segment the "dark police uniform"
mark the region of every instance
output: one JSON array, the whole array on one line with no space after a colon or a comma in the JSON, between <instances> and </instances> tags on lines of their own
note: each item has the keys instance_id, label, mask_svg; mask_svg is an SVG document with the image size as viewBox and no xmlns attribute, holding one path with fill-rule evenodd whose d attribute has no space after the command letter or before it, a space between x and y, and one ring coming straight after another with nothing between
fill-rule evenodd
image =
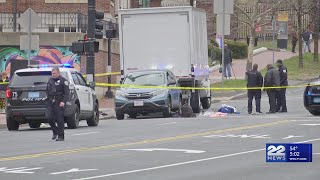
<instances>
[{"instance_id":1,"label":"dark police uniform","mask_svg":"<svg viewBox=\"0 0 320 180\"><path fill-rule=\"evenodd\" d=\"M60 76L60 77L56 79L54 78L50 78L47 85L47 92L48 102L47 109L48 115L47 113L49 123L52 129L53 133L54 136L58 135L58 137L64 139L64 123L65 125L64 118L64 107L60 107L60 103L64 101L65 105L69 98L69 85L68 81L64 78ZM58 126L57 128L56 123L56 121ZM55 137L52 138L55 139Z\"/></svg>"},{"instance_id":2,"label":"dark police uniform","mask_svg":"<svg viewBox=\"0 0 320 180\"><path fill-rule=\"evenodd\" d=\"M251 70L247 72L246 71L247 81L247 87L250 88L261 88L263 85L263 78L260 72L256 70ZM249 89L248 92L248 113L251 114L252 112L252 104L253 98L255 98L256 110L257 113L261 113L261 89Z\"/></svg>"},{"instance_id":3,"label":"dark police uniform","mask_svg":"<svg viewBox=\"0 0 320 180\"><path fill-rule=\"evenodd\" d=\"M278 93L277 98L277 111L282 112L287 112L286 99L286 88L281 88ZM288 72L286 67L283 65L281 65L278 70L280 75L280 86L288 86L287 73Z\"/></svg>"},{"instance_id":4,"label":"dark police uniform","mask_svg":"<svg viewBox=\"0 0 320 180\"><path fill-rule=\"evenodd\" d=\"M279 87L280 85L280 78L279 71L278 71L273 67L272 67L268 69L267 72L265 76L264 85L266 88L271 87ZM269 102L270 108L268 113L275 113L277 109L276 104L276 96L279 90L280 89L276 89L268 88L270 89L266 89L268 97L269 97Z\"/></svg>"}]
</instances>

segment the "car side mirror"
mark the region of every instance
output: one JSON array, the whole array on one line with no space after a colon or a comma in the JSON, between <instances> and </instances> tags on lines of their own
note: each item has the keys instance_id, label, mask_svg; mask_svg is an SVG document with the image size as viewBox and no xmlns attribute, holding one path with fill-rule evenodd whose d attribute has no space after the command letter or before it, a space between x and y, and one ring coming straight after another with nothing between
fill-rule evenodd
<instances>
[{"instance_id":1,"label":"car side mirror","mask_svg":"<svg viewBox=\"0 0 320 180\"><path fill-rule=\"evenodd\" d=\"M94 89L95 87L95 82L90 82L89 85L90 88Z\"/></svg>"}]
</instances>

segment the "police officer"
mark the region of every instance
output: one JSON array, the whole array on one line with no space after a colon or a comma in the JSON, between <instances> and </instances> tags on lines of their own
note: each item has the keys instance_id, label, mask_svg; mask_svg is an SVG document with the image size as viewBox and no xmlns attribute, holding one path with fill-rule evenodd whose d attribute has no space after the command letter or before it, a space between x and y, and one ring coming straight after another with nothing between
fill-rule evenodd
<instances>
[{"instance_id":1,"label":"police officer","mask_svg":"<svg viewBox=\"0 0 320 180\"><path fill-rule=\"evenodd\" d=\"M279 87L280 85L280 78L279 71L278 71L270 64L267 65L267 70L264 81L264 86L266 91L269 98L269 102L270 108L268 113L267 111L267 114L271 114L276 113L276 96L279 90L273 87Z\"/></svg>"},{"instance_id":2,"label":"police officer","mask_svg":"<svg viewBox=\"0 0 320 180\"><path fill-rule=\"evenodd\" d=\"M282 87L279 91L277 95L277 111L280 112L287 112L286 99L286 88L284 88ZM278 61L277 59L277 65L280 76L280 86L288 86L287 73L288 73L287 68L283 65L283 61L279 59Z\"/></svg>"},{"instance_id":3,"label":"police officer","mask_svg":"<svg viewBox=\"0 0 320 180\"><path fill-rule=\"evenodd\" d=\"M253 65L253 69L246 72L247 86L249 88L258 88L256 89L248 89L248 114L252 114L252 103L254 97L255 99L256 109L256 113L258 114L262 114L261 111L261 88L263 85L263 78L261 74L258 70L258 66L259 65L255 64Z\"/></svg>"},{"instance_id":4,"label":"police officer","mask_svg":"<svg viewBox=\"0 0 320 180\"><path fill-rule=\"evenodd\" d=\"M49 80L47 86L47 91L48 103L47 107L48 113L48 120L53 132L52 140L60 141L64 141L64 124L65 126L64 117L64 107L69 97L69 85L68 81L64 78L60 76L60 71L58 67L53 67L52 72L52 76Z\"/></svg>"}]
</instances>

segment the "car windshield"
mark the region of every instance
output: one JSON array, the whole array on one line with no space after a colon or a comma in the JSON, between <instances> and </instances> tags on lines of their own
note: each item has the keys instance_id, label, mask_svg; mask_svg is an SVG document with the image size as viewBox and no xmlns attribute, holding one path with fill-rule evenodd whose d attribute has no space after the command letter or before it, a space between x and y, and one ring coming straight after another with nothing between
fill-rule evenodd
<instances>
[{"instance_id":1,"label":"car windshield","mask_svg":"<svg viewBox=\"0 0 320 180\"><path fill-rule=\"evenodd\" d=\"M34 72L21 72L15 73L12 79L11 84L15 86L24 86L35 85L46 84L51 77L51 71L36 71ZM65 72L60 72L61 76L67 79L67 73Z\"/></svg>"},{"instance_id":2,"label":"car windshield","mask_svg":"<svg viewBox=\"0 0 320 180\"><path fill-rule=\"evenodd\" d=\"M161 86L165 84L165 77L164 73L160 72L134 72L136 73L132 73L128 74L124 82L124 84L132 85L157 86Z\"/></svg>"}]
</instances>

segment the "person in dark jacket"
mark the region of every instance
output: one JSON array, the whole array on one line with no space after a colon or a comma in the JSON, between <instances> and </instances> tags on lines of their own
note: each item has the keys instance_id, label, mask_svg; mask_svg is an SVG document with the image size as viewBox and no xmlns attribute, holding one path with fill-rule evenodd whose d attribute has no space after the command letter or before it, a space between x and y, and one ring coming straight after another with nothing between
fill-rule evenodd
<instances>
[{"instance_id":1,"label":"person in dark jacket","mask_svg":"<svg viewBox=\"0 0 320 180\"><path fill-rule=\"evenodd\" d=\"M303 31L302 38L304 42L304 52L311 52L310 48L310 44L312 39L312 34L309 30L305 30L305 31L304 33Z\"/></svg>"},{"instance_id":2,"label":"person in dark jacket","mask_svg":"<svg viewBox=\"0 0 320 180\"><path fill-rule=\"evenodd\" d=\"M227 45L225 45L224 50L224 66L222 70L223 76L227 78L231 78L231 73L232 57L232 52ZM220 66L222 63L222 56L220 60Z\"/></svg>"},{"instance_id":3,"label":"person in dark jacket","mask_svg":"<svg viewBox=\"0 0 320 180\"><path fill-rule=\"evenodd\" d=\"M291 35L292 45L292 52L295 53L297 52L295 51L298 40L298 35L296 31L294 30L296 29L292 29Z\"/></svg>"},{"instance_id":4,"label":"person in dark jacket","mask_svg":"<svg viewBox=\"0 0 320 180\"><path fill-rule=\"evenodd\" d=\"M280 86L282 86L277 95L277 112L287 112L286 99L286 88L283 88L283 86L288 86L288 81L287 76L288 78L287 72L288 74L287 68L283 65L283 61L279 59L278 61L277 59L277 65L280 77Z\"/></svg>"},{"instance_id":5,"label":"person in dark jacket","mask_svg":"<svg viewBox=\"0 0 320 180\"><path fill-rule=\"evenodd\" d=\"M263 78L261 74L258 70L258 66L259 65L255 64L253 65L253 69L246 72L247 86L249 88L258 88L256 89L248 89L248 113L251 114L252 114L252 103L254 97L255 99L256 109L256 113L258 114L262 114L261 111L261 88L263 85Z\"/></svg>"},{"instance_id":6,"label":"person in dark jacket","mask_svg":"<svg viewBox=\"0 0 320 180\"><path fill-rule=\"evenodd\" d=\"M60 76L60 71L58 67L54 67L52 70L52 78L49 79L47 86L47 92L48 102L47 109L48 115L47 113L49 123L53 132L52 140L60 141L64 141L64 124L65 126L64 117L64 108L69 98L69 83L64 77ZM58 127L56 125L57 123Z\"/></svg>"},{"instance_id":7,"label":"person in dark jacket","mask_svg":"<svg viewBox=\"0 0 320 180\"><path fill-rule=\"evenodd\" d=\"M280 85L280 78L279 71L274 68L273 65L269 64L267 66L267 71L264 80L264 86L266 91L269 98L269 103L270 107L269 112L266 113L269 114L276 113L276 97L278 90L277 88L273 88L275 87L279 87Z\"/></svg>"}]
</instances>

